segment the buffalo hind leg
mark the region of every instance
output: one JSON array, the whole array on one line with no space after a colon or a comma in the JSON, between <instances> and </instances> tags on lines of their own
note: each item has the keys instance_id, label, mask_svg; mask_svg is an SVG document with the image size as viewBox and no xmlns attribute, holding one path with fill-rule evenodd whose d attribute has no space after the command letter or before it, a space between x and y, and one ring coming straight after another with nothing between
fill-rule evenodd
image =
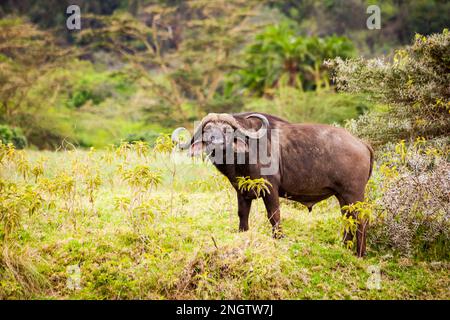
<instances>
[{"instance_id":1,"label":"buffalo hind leg","mask_svg":"<svg viewBox=\"0 0 450 320\"><path fill-rule=\"evenodd\" d=\"M348 210L342 209L344 207L355 203L359 201L363 201L364 196L348 196L344 198L340 195L336 195L339 201L342 213L344 215L347 217L353 217L357 221L356 240L356 246L357 244L356 252L358 257L363 257L366 252L366 235L368 223L367 219L361 219L357 213L349 213ZM353 241L355 235L352 231L347 232L344 230L343 242L346 245L348 241Z\"/></svg>"},{"instance_id":2,"label":"buffalo hind leg","mask_svg":"<svg viewBox=\"0 0 450 320\"><path fill-rule=\"evenodd\" d=\"M238 191L237 195L238 199L238 211L239 221L239 231L247 231L249 228L248 220L251 207L252 200L250 199L245 199Z\"/></svg>"},{"instance_id":3,"label":"buffalo hind leg","mask_svg":"<svg viewBox=\"0 0 450 320\"><path fill-rule=\"evenodd\" d=\"M282 238L283 236L280 224L280 216L279 199L278 192L271 189L271 193L264 196L263 199L267 212L268 218L272 226L273 237L276 239Z\"/></svg>"}]
</instances>

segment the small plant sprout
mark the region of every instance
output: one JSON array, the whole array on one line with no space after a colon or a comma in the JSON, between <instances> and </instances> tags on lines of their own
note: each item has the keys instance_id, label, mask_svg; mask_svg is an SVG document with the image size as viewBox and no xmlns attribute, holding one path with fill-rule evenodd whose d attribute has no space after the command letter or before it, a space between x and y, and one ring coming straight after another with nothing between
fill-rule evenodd
<instances>
[{"instance_id":1,"label":"small plant sprout","mask_svg":"<svg viewBox=\"0 0 450 320\"><path fill-rule=\"evenodd\" d=\"M116 207L126 214L128 222L143 242L145 242L148 237L142 233L142 217L149 217L153 218L153 208L155 203L153 199L148 200L149 194L153 188L158 187L162 182L162 177L160 171L156 170L152 170L149 166L143 165L138 165L130 169L122 169L121 173L123 180L127 182L133 189L131 197L120 197L115 199Z\"/></svg>"},{"instance_id":2,"label":"small plant sprout","mask_svg":"<svg viewBox=\"0 0 450 320\"><path fill-rule=\"evenodd\" d=\"M126 142L122 142L116 149L115 152L116 156L122 159L127 160L128 160L129 155L129 151L132 149L132 145L130 143Z\"/></svg>"},{"instance_id":3,"label":"small plant sprout","mask_svg":"<svg viewBox=\"0 0 450 320\"><path fill-rule=\"evenodd\" d=\"M18 171L25 181L31 172L31 166L29 161L28 160L24 151L18 151L16 152L15 163Z\"/></svg>"},{"instance_id":4,"label":"small plant sprout","mask_svg":"<svg viewBox=\"0 0 450 320\"><path fill-rule=\"evenodd\" d=\"M351 205L343 206L342 210L346 212L346 214L342 215L341 222L342 220L342 231L343 235L349 234L353 234L353 240L348 240L345 244L347 248L352 249L355 242L355 239L359 224L363 224L364 228L366 228L373 221L375 209L375 205L374 203L362 201L363 202L357 202Z\"/></svg>"},{"instance_id":5,"label":"small plant sprout","mask_svg":"<svg viewBox=\"0 0 450 320\"><path fill-rule=\"evenodd\" d=\"M268 188L273 186L270 182L263 178L251 179L247 176L248 177L237 177L238 187L238 188L242 193L242 191L253 192L257 198L262 197L260 196L265 196L266 192L270 195L270 189Z\"/></svg>"},{"instance_id":6,"label":"small plant sprout","mask_svg":"<svg viewBox=\"0 0 450 320\"><path fill-rule=\"evenodd\" d=\"M12 161L15 155L15 148L13 144L12 143L4 144L0 139L0 164L3 164L3 162L7 162Z\"/></svg>"},{"instance_id":7,"label":"small plant sprout","mask_svg":"<svg viewBox=\"0 0 450 320\"><path fill-rule=\"evenodd\" d=\"M104 152L101 154L100 159L101 162L110 165L113 163L114 158L114 154L115 146L112 144L111 144L106 147Z\"/></svg>"},{"instance_id":8,"label":"small plant sprout","mask_svg":"<svg viewBox=\"0 0 450 320\"><path fill-rule=\"evenodd\" d=\"M42 206L43 200L40 194L33 189L31 185L22 186L9 182L0 181L0 235L2 230L7 240L11 238L13 233L21 227L22 216L27 213L31 215L37 212Z\"/></svg>"},{"instance_id":9,"label":"small plant sprout","mask_svg":"<svg viewBox=\"0 0 450 320\"><path fill-rule=\"evenodd\" d=\"M143 141L135 141L132 146L133 149L139 157L141 157L145 158L147 155L150 149L150 148L147 142Z\"/></svg>"},{"instance_id":10,"label":"small plant sprout","mask_svg":"<svg viewBox=\"0 0 450 320\"><path fill-rule=\"evenodd\" d=\"M156 140L153 150L155 154L161 153L165 154L167 153L171 153L175 145L171 138L169 134L161 134Z\"/></svg>"},{"instance_id":11,"label":"small plant sprout","mask_svg":"<svg viewBox=\"0 0 450 320\"><path fill-rule=\"evenodd\" d=\"M40 158L37 162L31 169L31 173L34 177L35 181L36 184L37 182L39 177L44 175L44 163L45 159L44 158Z\"/></svg>"},{"instance_id":12,"label":"small plant sprout","mask_svg":"<svg viewBox=\"0 0 450 320\"><path fill-rule=\"evenodd\" d=\"M123 170L122 175L123 179L131 186L137 189L142 190L146 190L150 188L159 186L162 181L162 177L160 171L152 170L149 166L145 165L138 165L133 168Z\"/></svg>"},{"instance_id":13,"label":"small plant sprout","mask_svg":"<svg viewBox=\"0 0 450 320\"><path fill-rule=\"evenodd\" d=\"M236 178L238 185L238 190L241 192L251 192L258 198L267 194L270 194L270 190L269 187L272 187L272 184L264 178L260 178L252 179L248 176L246 177L236 177ZM256 202L256 212L259 212L259 209L258 202Z\"/></svg>"},{"instance_id":14,"label":"small plant sprout","mask_svg":"<svg viewBox=\"0 0 450 320\"><path fill-rule=\"evenodd\" d=\"M172 140L170 135L166 134L161 134L157 139L153 150L155 155L158 154L168 154L172 152L175 146L174 142ZM170 213L172 216L173 210L173 204L174 194L175 182L177 170L177 166L175 161L171 161L168 163L164 162L165 167L169 172L171 177L170 200Z\"/></svg>"},{"instance_id":15,"label":"small plant sprout","mask_svg":"<svg viewBox=\"0 0 450 320\"><path fill-rule=\"evenodd\" d=\"M95 214L95 195L102 183L102 180L100 174L98 170L94 171L96 172L92 172L89 174L85 175L86 179L85 180L89 202L91 205L91 209Z\"/></svg>"},{"instance_id":16,"label":"small plant sprout","mask_svg":"<svg viewBox=\"0 0 450 320\"><path fill-rule=\"evenodd\" d=\"M405 140L401 140L395 147L395 151L400 157L401 164L405 164L406 160L407 152L406 143L405 145Z\"/></svg>"}]
</instances>

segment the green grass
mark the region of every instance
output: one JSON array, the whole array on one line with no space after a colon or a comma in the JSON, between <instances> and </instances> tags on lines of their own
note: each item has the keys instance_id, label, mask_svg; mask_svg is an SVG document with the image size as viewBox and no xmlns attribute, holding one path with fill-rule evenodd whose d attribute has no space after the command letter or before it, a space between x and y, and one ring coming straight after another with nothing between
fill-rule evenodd
<instances>
[{"instance_id":1,"label":"green grass","mask_svg":"<svg viewBox=\"0 0 450 320\"><path fill-rule=\"evenodd\" d=\"M41 176L35 184L33 177L23 179L17 171L17 161L3 162L1 180L34 186L44 196L43 208L34 214L22 213L20 225L7 241L0 226L0 298L7 299L27 298L34 299L246 299L449 299L449 262L426 262L393 256L387 252L377 252L369 249L367 258L360 259L341 245L339 206L334 199L322 202L310 213L304 207L282 200L282 226L286 237L280 240L273 239L262 201L253 204L250 221L250 232L237 233L238 219L234 192L212 166L200 162L176 164L175 181L170 172L174 167L166 155L139 157L133 152L117 153L102 151L91 153L82 151L62 152L42 152L26 151L31 165L44 156L44 176L54 182L62 171L75 177L77 189L74 199L51 195L43 185ZM117 166L122 165L131 168L139 164L149 165L155 171L161 171L163 183L150 191L133 189L122 179ZM142 195L141 203L151 202L143 213L133 212L132 216L115 205L118 196L135 199ZM101 184L94 194L94 207L90 205L83 182L97 166L100 173ZM372 265L380 266L381 274L381 290L369 289L366 284L370 275L368 269ZM67 267L76 265L80 268L80 289L70 289L67 284L69 276Z\"/></svg>"},{"instance_id":2,"label":"green grass","mask_svg":"<svg viewBox=\"0 0 450 320\"><path fill-rule=\"evenodd\" d=\"M311 91L304 92L288 87L283 87L276 90L273 99L259 98L255 98L251 99L246 103L245 110L263 112L276 115L295 123L307 122L316 123L338 124L343 125L347 120L355 118L367 111L378 107L361 95L351 95L344 93L337 93L330 91L311 92Z\"/></svg>"}]
</instances>

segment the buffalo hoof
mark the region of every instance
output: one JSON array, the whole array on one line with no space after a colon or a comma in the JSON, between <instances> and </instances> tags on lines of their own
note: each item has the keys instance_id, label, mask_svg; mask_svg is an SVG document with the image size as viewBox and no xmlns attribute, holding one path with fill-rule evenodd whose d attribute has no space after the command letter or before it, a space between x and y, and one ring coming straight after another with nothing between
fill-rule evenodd
<instances>
[{"instance_id":1,"label":"buffalo hoof","mask_svg":"<svg viewBox=\"0 0 450 320\"><path fill-rule=\"evenodd\" d=\"M358 258L364 258L366 256L366 252L365 251L363 252L357 252L356 254Z\"/></svg>"},{"instance_id":2,"label":"buffalo hoof","mask_svg":"<svg viewBox=\"0 0 450 320\"><path fill-rule=\"evenodd\" d=\"M272 236L273 236L274 239L280 239L285 238L285 236L282 232L281 230L276 230L278 231L274 231Z\"/></svg>"}]
</instances>

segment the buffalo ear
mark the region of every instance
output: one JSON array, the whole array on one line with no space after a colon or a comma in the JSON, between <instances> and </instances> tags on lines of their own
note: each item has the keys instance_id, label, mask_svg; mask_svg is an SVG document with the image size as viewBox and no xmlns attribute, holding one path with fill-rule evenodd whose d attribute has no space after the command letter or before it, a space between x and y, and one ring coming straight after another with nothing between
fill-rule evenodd
<instances>
[{"instance_id":1,"label":"buffalo ear","mask_svg":"<svg viewBox=\"0 0 450 320\"><path fill-rule=\"evenodd\" d=\"M196 156L201 155L203 151L204 145L202 140L198 140L194 142L190 145L189 152L190 156Z\"/></svg>"},{"instance_id":2,"label":"buffalo ear","mask_svg":"<svg viewBox=\"0 0 450 320\"><path fill-rule=\"evenodd\" d=\"M237 153L243 153L248 152L248 144L241 138L237 137L235 141L233 143L233 150Z\"/></svg>"}]
</instances>

